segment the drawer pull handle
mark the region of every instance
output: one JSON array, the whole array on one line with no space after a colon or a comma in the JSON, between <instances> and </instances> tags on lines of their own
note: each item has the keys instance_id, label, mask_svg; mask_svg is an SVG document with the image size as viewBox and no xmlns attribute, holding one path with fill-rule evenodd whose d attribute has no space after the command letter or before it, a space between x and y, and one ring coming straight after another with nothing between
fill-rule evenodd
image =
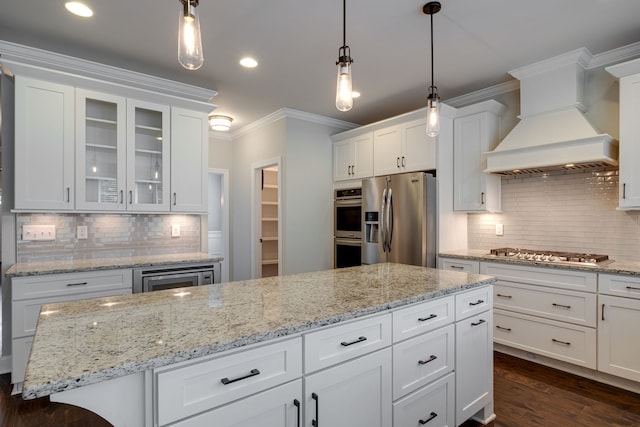
<instances>
[{"instance_id":1,"label":"drawer pull handle","mask_svg":"<svg viewBox=\"0 0 640 427\"><path fill-rule=\"evenodd\" d=\"M426 424L432 420L437 417L437 413L433 412L431 412L429 417L427 419L423 419L419 420L419 423L422 425Z\"/></svg>"},{"instance_id":2,"label":"drawer pull handle","mask_svg":"<svg viewBox=\"0 0 640 427\"><path fill-rule=\"evenodd\" d=\"M435 314L430 314L428 317L418 318L418 322L419 321L421 322L430 320L435 318L438 316Z\"/></svg>"},{"instance_id":3,"label":"drawer pull handle","mask_svg":"<svg viewBox=\"0 0 640 427\"><path fill-rule=\"evenodd\" d=\"M601 320L604 321L605 321L605 304L602 304L602 309Z\"/></svg>"},{"instance_id":4,"label":"drawer pull handle","mask_svg":"<svg viewBox=\"0 0 640 427\"><path fill-rule=\"evenodd\" d=\"M341 342L341 345L345 347L362 342L367 340L367 338L363 336L360 336L358 339L351 342L347 342L345 341Z\"/></svg>"},{"instance_id":5,"label":"drawer pull handle","mask_svg":"<svg viewBox=\"0 0 640 427\"><path fill-rule=\"evenodd\" d=\"M88 284L88 282L79 282L75 283L69 283L65 286L69 287L78 286L83 286Z\"/></svg>"},{"instance_id":6,"label":"drawer pull handle","mask_svg":"<svg viewBox=\"0 0 640 427\"><path fill-rule=\"evenodd\" d=\"M511 295L497 294L496 295L496 296L502 298L511 299L512 297Z\"/></svg>"},{"instance_id":7,"label":"drawer pull handle","mask_svg":"<svg viewBox=\"0 0 640 427\"><path fill-rule=\"evenodd\" d=\"M471 325L472 326L477 326L482 324L486 322L484 319L481 319L476 322L472 322Z\"/></svg>"},{"instance_id":8,"label":"drawer pull handle","mask_svg":"<svg viewBox=\"0 0 640 427\"><path fill-rule=\"evenodd\" d=\"M572 344L569 342L563 341L554 339L553 337L552 340L552 341L556 343L565 345L569 346Z\"/></svg>"},{"instance_id":9,"label":"drawer pull handle","mask_svg":"<svg viewBox=\"0 0 640 427\"><path fill-rule=\"evenodd\" d=\"M496 328L502 330L509 332L513 329L510 328L502 327L503 326L496 325Z\"/></svg>"},{"instance_id":10,"label":"drawer pull handle","mask_svg":"<svg viewBox=\"0 0 640 427\"><path fill-rule=\"evenodd\" d=\"M433 355L431 355L428 359L424 360L420 360L419 359L418 364L423 365L427 364L437 359L437 356Z\"/></svg>"},{"instance_id":11,"label":"drawer pull handle","mask_svg":"<svg viewBox=\"0 0 640 427\"><path fill-rule=\"evenodd\" d=\"M454 265L450 265L450 268L455 269L463 270L465 268L462 266Z\"/></svg>"},{"instance_id":12,"label":"drawer pull handle","mask_svg":"<svg viewBox=\"0 0 640 427\"><path fill-rule=\"evenodd\" d=\"M312 399L315 400L315 419L313 419L311 423L313 427L319 427L319 400L318 396L314 391L311 395Z\"/></svg>"},{"instance_id":13,"label":"drawer pull handle","mask_svg":"<svg viewBox=\"0 0 640 427\"><path fill-rule=\"evenodd\" d=\"M260 371L257 369L252 369L249 374L248 374L244 376L233 379L230 380L230 379L226 377L221 379L222 384L226 385L255 376L260 374Z\"/></svg>"},{"instance_id":14,"label":"drawer pull handle","mask_svg":"<svg viewBox=\"0 0 640 427\"><path fill-rule=\"evenodd\" d=\"M627 290L631 290L640 291L640 287L626 286L626 288Z\"/></svg>"},{"instance_id":15,"label":"drawer pull handle","mask_svg":"<svg viewBox=\"0 0 640 427\"><path fill-rule=\"evenodd\" d=\"M300 427L301 413L301 404L299 400L298 399L294 399L293 403L296 407L297 413L297 426Z\"/></svg>"},{"instance_id":16,"label":"drawer pull handle","mask_svg":"<svg viewBox=\"0 0 640 427\"><path fill-rule=\"evenodd\" d=\"M557 307L568 309L571 309L571 306L569 305L564 305L560 304L552 303L552 306Z\"/></svg>"},{"instance_id":17,"label":"drawer pull handle","mask_svg":"<svg viewBox=\"0 0 640 427\"><path fill-rule=\"evenodd\" d=\"M474 306L484 303L484 301L479 299L480 300L478 300L474 303L475 302L470 302L469 304L470 306Z\"/></svg>"}]
</instances>

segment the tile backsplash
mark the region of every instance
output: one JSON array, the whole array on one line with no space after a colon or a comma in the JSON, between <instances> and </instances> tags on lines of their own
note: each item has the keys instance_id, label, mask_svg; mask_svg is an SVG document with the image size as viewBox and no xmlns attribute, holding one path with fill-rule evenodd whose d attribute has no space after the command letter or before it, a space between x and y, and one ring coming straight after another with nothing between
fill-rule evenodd
<instances>
[{"instance_id":1,"label":"tile backsplash","mask_svg":"<svg viewBox=\"0 0 640 427\"><path fill-rule=\"evenodd\" d=\"M144 255L157 255L174 253L199 252L201 248L200 215L162 215L118 214L48 214L17 214L17 262L31 262L112 257L122 257ZM54 224L56 228L56 241L22 241L22 225ZM77 239L76 230L79 225L88 226L88 239ZM180 224L180 237L171 237L171 224Z\"/></svg>"},{"instance_id":2,"label":"tile backsplash","mask_svg":"<svg viewBox=\"0 0 640 427\"><path fill-rule=\"evenodd\" d=\"M502 247L509 247L595 253L609 255L610 259L625 260L640 260L640 211L620 211L616 209L618 205L618 170L602 168L588 171L559 172L502 178L502 214L468 214L468 245L470 249L488 249ZM504 224L504 236L495 236L495 226L498 222Z\"/></svg>"}]
</instances>

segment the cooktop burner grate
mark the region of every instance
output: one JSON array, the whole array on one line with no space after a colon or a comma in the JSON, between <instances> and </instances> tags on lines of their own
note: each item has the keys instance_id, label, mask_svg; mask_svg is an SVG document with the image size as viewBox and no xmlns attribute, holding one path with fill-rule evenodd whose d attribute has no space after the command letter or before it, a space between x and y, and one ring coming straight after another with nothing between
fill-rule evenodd
<instances>
[{"instance_id":1,"label":"cooktop burner grate","mask_svg":"<svg viewBox=\"0 0 640 427\"><path fill-rule=\"evenodd\" d=\"M506 248L491 249L489 254L501 257L506 257L531 261L554 262L563 262L595 265L609 259L608 255L593 254L556 251L513 248L506 247Z\"/></svg>"}]
</instances>

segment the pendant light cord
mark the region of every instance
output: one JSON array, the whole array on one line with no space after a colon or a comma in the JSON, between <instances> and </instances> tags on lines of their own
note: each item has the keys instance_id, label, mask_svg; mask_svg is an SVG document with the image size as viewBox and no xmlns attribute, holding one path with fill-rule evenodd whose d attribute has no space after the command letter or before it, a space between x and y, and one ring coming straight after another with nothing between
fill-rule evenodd
<instances>
[{"instance_id":1,"label":"pendant light cord","mask_svg":"<svg viewBox=\"0 0 640 427\"><path fill-rule=\"evenodd\" d=\"M346 0L343 0L343 48L346 47Z\"/></svg>"},{"instance_id":2,"label":"pendant light cord","mask_svg":"<svg viewBox=\"0 0 640 427\"><path fill-rule=\"evenodd\" d=\"M433 20L433 5L430 6L431 11L430 15L431 27L430 25L431 31L431 66L432 82L431 86L434 87L434 51Z\"/></svg>"}]
</instances>

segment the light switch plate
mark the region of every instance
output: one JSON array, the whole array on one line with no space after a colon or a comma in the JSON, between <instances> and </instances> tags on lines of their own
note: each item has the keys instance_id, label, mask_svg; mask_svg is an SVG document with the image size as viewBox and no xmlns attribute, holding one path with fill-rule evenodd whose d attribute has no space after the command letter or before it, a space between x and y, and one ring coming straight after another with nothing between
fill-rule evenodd
<instances>
[{"instance_id":1,"label":"light switch plate","mask_svg":"<svg viewBox=\"0 0 640 427\"><path fill-rule=\"evenodd\" d=\"M55 225L22 225L22 241L46 241L55 240L56 236L56 230Z\"/></svg>"},{"instance_id":2,"label":"light switch plate","mask_svg":"<svg viewBox=\"0 0 640 427\"><path fill-rule=\"evenodd\" d=\"M88 238L88 226L84 225L79 225L81 226L77 226L77 239L79 240Z\"/></svg>"},{"instance_id":3,"label":"light switch plate","mask_svg":"<svg viewBox=\"0 0 640 427\"><path fill-rule=\"evenodd\" d=\"M503 236L504 234L504 228L503 224L496 224L495 227L495 232L496 236Z\"/></svg>"},{"instance_id":4,"label":"light switch plate","mask_svg":"<svg viewBox=\"0 0 640 427\"><path fill-rule=\"evenodd\" d=\"M180 237L180 224L174 223L176 224L171 224L171 237Z\"/></svg>"}]
</instances>

